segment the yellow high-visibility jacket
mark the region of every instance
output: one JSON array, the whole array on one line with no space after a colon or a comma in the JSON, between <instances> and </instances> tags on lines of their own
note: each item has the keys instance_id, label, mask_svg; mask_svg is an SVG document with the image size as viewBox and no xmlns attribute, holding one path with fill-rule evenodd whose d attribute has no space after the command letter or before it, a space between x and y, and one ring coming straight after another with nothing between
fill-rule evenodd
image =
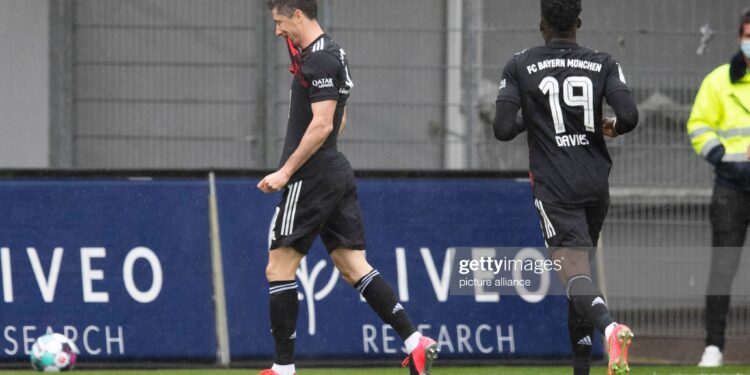
<instances>
[{"instance_id":1,"label":"yellow high-visibility jacket","mask_svg":"<svg viewBox=\"0 0 750 375\"><path fill-rule=\"evenodd\" d=\"M747 156L747 150L750 145L750 73L746 73L743 77L733 83L730 77L730 64L725 64L716 69L705 78L696 97L687 127L688 135L695 152L712 162L716 166L717 182L722 182L744 190L750 189L750 163ZM709 155L720 146L724 147L725 154L719 160L710 160Z\"/></svg>"}]
</instances>

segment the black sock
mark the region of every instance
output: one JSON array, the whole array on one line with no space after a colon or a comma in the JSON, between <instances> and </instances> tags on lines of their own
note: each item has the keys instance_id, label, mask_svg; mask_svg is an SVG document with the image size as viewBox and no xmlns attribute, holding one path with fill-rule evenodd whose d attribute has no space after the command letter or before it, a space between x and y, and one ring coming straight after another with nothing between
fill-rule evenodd
<instances>
[{"instance_id":1,"label":"black sock","mask_svg":"<svg viewBox=\"0 0 750 375\"><path fill-rule=\"evenodd\" d=\"M398 301L393 290L387 282L382 278L377 270L373 270L357 282L354 286L365 299L371 307L385 323L390 324L400 337L404 340L416 332L415 328L404 309Z\"/></svg>"},{"instance_id":2,"label":"black sock","mask_svg":"<svg viewBox=\"0 0 750 375\"><path fill-rule=\"evenodd\" d=\"M275 341L275 354L274 363L280 365L289 365L294 363L294 356L296 336L296 324L299 308L296 281L270 282L270 315L272 334Z\"/></svg>"},{"instance_id":3,"label":"black sock","mask_svg":"<svg viewBox=\"0 0 750 375\"><path fill-rule=\"evenodd\" d=\"M573 353L573 363L574 375L589 375L591 364L591 357L593 345L593 339L594 327L583 318L576 310L572 302L569 300L568 309L568 328L571 345Z\"/></svg>"},{"instance_id":4,"label":"black sock","mask_svg":"<svg viewBox=\"0 0 750 375\"><path fill-rule=\"evenodd\" d=\"M610 314L607 306L599 290L594 284L591 278L586 275L578 275L571 278L568 282L566 287L569 300L571 301L579 315L591 324L603 334L607 326L615 321Z\"/></svg>"}]
</instances>

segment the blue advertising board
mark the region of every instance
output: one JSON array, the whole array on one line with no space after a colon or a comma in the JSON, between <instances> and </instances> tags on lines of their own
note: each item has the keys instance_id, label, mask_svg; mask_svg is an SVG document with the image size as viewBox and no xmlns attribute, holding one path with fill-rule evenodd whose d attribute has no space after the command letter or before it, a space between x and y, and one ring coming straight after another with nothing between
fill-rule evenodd
<instances>
[{"instance_id":1,"label":"blue advertising board","mask_svg":"<svg viewBox=\"0 0 750 375\"><path fill-rule=\"evenodd\" d=\"M25 360L35 339L49 330L65 334L76 342L83 361L180 360L215 360L217 351L209 233L208 181L199 179L132 181L121 179L62 179L58 180L0 180L0 274L3 321L0 348L4 361ZM437 340L444 358L469 359L564 358L570 355L566 324L567 304L556 277L551 277L531 294L490 288L481 294L455 292L460 266L465 257L484 255L543 260L546 256L528 182L498 179L403 179L363 178L357 182L365 223L368 259L390 283L419 330ZM257 178L221 178L216 180L231 354L233 359L271 360L273 348L268 315L268 285L265 279L270 222L281 194L264 195L256 189ZM376 316L356 292L343 281L318 240L298 272L300 306L297 353L299 358L324 359L395 359L403 355L399 336Z\"/></svg>"},{"instance_id":2,"label":"blue advertising board","mask_svg":"<svg viewBox=\"0 0 750 375\"><path fill-rule=\"evenodd\" d=\"M30 348L36 338L49 330L65 334L78 345L81 361L163 359L184 359L213 360L216 354L207 209L208 186L205 180L184 181L68 180L2 180L0 184L0 267L2 285L0 350L3 360L27 360Z\"/></svg>"},{"instance_id":3,"label":"blue advertising board","mask_svg":"<svg viewBox=\"0 0 750 375\"><path fill-rule=\"evenodd\" d=\"M359 179L358 187L366 228L368 259L393 286L401 302L421 331L439 341L442 358L481 359L528 358L567 358L570 352L567 330L567 303L556 277L549 281L546 289L531 297L493 294L482 296L457 295L451 292L451 282L456 276L458 251L494 252L494 248L517 248L516 256L546 258L540 228L528 182L496 179ZM264 272L266 262L270 222L281 194L264 195L255 189L255 181L220 179L217 183L229 318L232 359L271 359L273 347L268 318L268 295ZM400 340L392 329L382 323L350 286L340 278L318 240L298 272L300 307L297 332L297 358L324 358L355 359L395 358L403 355ZM595 351L601 353L598 344Z\"/></svg>"}]
</instances>

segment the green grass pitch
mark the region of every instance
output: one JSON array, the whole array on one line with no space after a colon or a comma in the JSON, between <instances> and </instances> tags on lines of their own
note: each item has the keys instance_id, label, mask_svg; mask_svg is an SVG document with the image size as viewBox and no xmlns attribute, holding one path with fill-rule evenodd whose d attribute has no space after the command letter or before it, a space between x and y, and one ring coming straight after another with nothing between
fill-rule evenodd
<instances>
[{"instance_id":1,"label":"green grass pitch","mask_svg":"<svg viewBox=\"0 0 750 375\"><path fill-rule=\"evenodd\" d=\"M437 367L433 369L433 375L549 375L571 374L572 370L568 367L490 367L468 368L443 368ZM630 375L750 375L750 366L729 366L716 369L700 369L696 367L646 367L634 366ZM84 375L256 375L259 370L228 370L205 369L201 370L146 370L142 371L122 370L99 370L95 371L81 370L72 372ZM297 372L301 375L402 375L408 374L407 370L397 368L377 369L304 369ZM0 370L0 374L7 375L28 375L34 373L30 370L20 371L6 371ZM606 374L606 369L602 367L592 369L592 375Z\"/></svg>"}]
</instances>

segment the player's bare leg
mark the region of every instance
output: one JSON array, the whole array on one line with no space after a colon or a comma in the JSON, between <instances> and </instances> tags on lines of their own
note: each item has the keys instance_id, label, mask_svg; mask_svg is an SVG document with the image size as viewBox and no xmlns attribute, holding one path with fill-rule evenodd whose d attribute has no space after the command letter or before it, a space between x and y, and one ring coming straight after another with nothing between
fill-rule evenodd
<instances>
[{"instance_id":1,"label":"player's bare leg","mask_svg":"<svg viewBox=\"0 0 750 375\"><path fill-rule=\"evenodd\" d=\"M551 257L555 264L559 263L562 265L558 275L564 286L572 277L579 275L591 275L591 268L589 260L589 252L585 250L570 248L562 248L554 250Z\"/></svg>"},{"instance_id":2,"label":"player's bare leg","mask_svg":"<svg viewBox=\"0 0 750 375\"><path fill-rule=\"evenodd\" d=\"M366 259L364 251L359 250L337 249L330 254L332 260L346 282L353 286L360 280L369 273L373 271L373 268Z\"/></svg>"},{"instance_id":3,"label":"player's bare leg","mask_svg":"<svg viewBox=\"0 0 750 375\"><path fill-rule=\"evenodd\" d=\"M358 290L372 308L385 323L390 324L404 341L409 356L403 366L410 365L411 374L430 375L432 363L437 357L438 350L436 342L430 338L423 336L417 331L403 307L398 301L392 288L366 260L364 251L345 249L337 249L331 253L331 258L347 282Z\"/></svg>"},{"instance_id":4,"label":"player's bare leg","mask_svg":"<svg viewBox=\"0 0 750 375\"><path fill-rule=\"evenodd\" d=\"M295 279L296 272L304 255L291 248L279 248L269 252L269 258L266 270L266 277L269 282L275 282Z\"/></svg>"}]
</instances>

